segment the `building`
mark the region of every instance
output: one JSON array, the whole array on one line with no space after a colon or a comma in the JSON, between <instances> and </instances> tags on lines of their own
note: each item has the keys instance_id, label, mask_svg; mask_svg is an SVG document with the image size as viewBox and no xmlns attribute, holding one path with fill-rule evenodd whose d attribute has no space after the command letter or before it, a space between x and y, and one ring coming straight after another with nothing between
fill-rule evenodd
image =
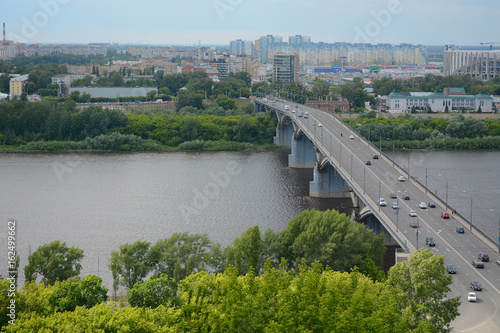
<instances>
[{"instance_id":1,"label":"building","mask_svg":"<svg viewBox=\"0 0 500 333\"><path fill-rule=\"evenodd\" d=\"M259 45L260 47L259 57L259 61L262 63L268 63L269 58L268 51L269 53L269 48L272 44L277 43L282 43L282 37L280 36L266 35L268 36L261 36Z\"/></svg>"},{"instance_id":2,"label":"building","mask_svg":"<svg viewBox=\"0 0 500 333\"><path fill-rule=\"evenodd\" d=\"M335 112L335 110L339 109L340 111L344 113L348 113L350 110L350 105L348 100L330 100L318 101L314 101L306 100L305 105L320 109L326 111L331 112Z\"/></svg>"},{"instance_id":3,"label":"building","mask_svg":"<svg viewBox=\"0 0 500 333\"><path fill-rule=\"evenodd\" d=\"M305 43L309 43L311 42L311 38L310 36L306 36L296 35L294 36L289 36L289 43L290 45L297 44Z\"/></svg>"},{"instance_id":4,"label":"building","mask_svg":"<svg viewBox=\"0 0 500 333\"><path fill-rule=\"evenodd\" d=\"M298 72L299 58L298 54L294 53L295 54L275 54L273 64L273 82L279 81L284 82L282 83L287 84L298 81Z\"/></svg>"},{"instance_id":5,"label":"building","mask_svg":"<svg viewBox=\"0 0 500 333\"><path fill-rule=\"evenodd\" d=\"M6 40L5 23L3 23L3 39L0 43L0 60L10 59L14 57L18 56L22 54L22 44L18 43L13 42L15 41L10 40Z\"/></svg>"},{"instance_id":6,"label":"building","mask_svg":"<svg viewBox=\"0 0 500 333\"><path fill-rule=\"evenodd\" d=\"M394 91L387 96L386 104L387 110L398 112L408 112L415 108L418 110L431 110L435 112L443 112L447 111L451 112L470 111L477 112L480 107L482 112L492 112L494 108L493 105L493 98L482 92L476 95L468 95L462 94L463 88L445 88L443 91L420 93Z\"/></svg>"},{"instance_id":7,"label":"building","mask_svg":"<svg viewBox=\"0 0 500 333\"><path fill-rule=\"evenodd\" d=\"M74 80L78 79L82 79L86 77L86 76L90 76L95 79L95 75L77 74L79 75L71 74L60 74L52 77L52 84L58 84L59 86L58 92L58 96L65 96L69 93L69 89Z\"/></svg>"},{"instance_id":8,"label":"building","mask_svg":"<svg viewBox=\"0 0 500 333\"><path fill-rule=\"evenodd\" d=\"M230 43L230 54L233 55L243 55L252 56L253 45L252 41L244 41L240 39L236 39L238 40L232 41Z\"/></svg>"},{"instance_id":9,"label":"building","mask_svg":"<svg viewBox=\"0 0 500 333\"><path fill-rule=\"evenodd\" d=\"M492 78L498 77L500 74L500 50L488 51L454 50L450 47L447 47L444 52L443 75L470 75L475 78L486 81Z\"/></svg>"},{"instance_id":10,"label":"building","mask_svg":"<svg viewBox=\"0 0 500 333\"><path fill-rule=\"evenodd\" d=\"M24 87L29 78L28 74L24 75L21 75L10 79L10 94L13 98L15 96L19 96L25 91Z\"/></svg>"}]
</instances>

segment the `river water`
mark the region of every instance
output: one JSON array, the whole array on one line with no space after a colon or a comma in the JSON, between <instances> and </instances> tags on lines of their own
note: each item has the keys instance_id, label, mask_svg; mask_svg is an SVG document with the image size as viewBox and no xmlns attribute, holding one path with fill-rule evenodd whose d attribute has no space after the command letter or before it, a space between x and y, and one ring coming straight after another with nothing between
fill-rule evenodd
<instances>
[{"instance_id":1,"label":"river water","mask_svg":"<svg viewBox=\"0 0 500 333\"><path fill-rule=\"evenodd\" d=\"M0 256L0 273L6 276L7 250L7 220L16 219L16 249L21 257L21 268L27 264L27 256L41 245L57 240L65 241L68 246L76 246L84 250L81 275L99 273L107 287L111 290L112 278L107 264L111 250L118 250L121 244L142 240L154 243L177 232L206 233L210 239L226 246L248 228L257 225L263 233L268 228L278 231L284 229L291 218L305 209L338 209L349 214L350 200L315 199L308 196L312 170L290 169L287 165L288 151L266 151L260 152L90 154L67 155L61 154L0 154L0 220L3 226L0 230L0 244L5 254ZM410 172L423 180L427 168L429 188L438 190L438 194L444 196L448 180L448 202L468 218L472 195L474 223L489 233L497 234L500 199L498 195L500 152L428 152L410 154ZM396 153L396 162L406 168L408 159L404 153ZM21 269L20 280L25 280Z\"/></svg>"}]
</instances>

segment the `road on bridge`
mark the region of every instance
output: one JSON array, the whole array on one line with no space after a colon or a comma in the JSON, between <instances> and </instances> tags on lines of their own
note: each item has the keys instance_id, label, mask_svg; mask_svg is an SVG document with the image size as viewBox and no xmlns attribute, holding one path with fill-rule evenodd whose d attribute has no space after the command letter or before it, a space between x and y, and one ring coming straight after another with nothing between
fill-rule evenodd
<instances>
[{"instance_id":1,"label":"road on bridge","mask_svg":"<svg viewBox=\"0 0 500 333\"><path fill-rule=\"evenodd\" d=\"M401 245L411 253L420 248L427 247L425 239L431 236L435 241L435 246L429 247L434 253L445 256L445 265L454 265L456 269L451 287L450 297L460 296L462 303L459 309L460 315L452 324L455 332L474 332L479 330L483 333L500 333L500 266L495 262L500 256L467 226L462 225L457 221L443 202L435 202L436 208L428 207L433 198L427 194L425 188L409 178L408 170L404 170L394 164L391 159L361 137L332 114L327 112L286 101L271 101L257 100L286 114L303 129L305 133L328 158L367 205L371 207L377 217L381 217L385 221L384 225L394 230ZM481 283L483 290L475 292L479 300L475 303L469 303L466 298L473 280ZM478 258L478 253L489 253L490 261L484 263L484 268L480 269L474 267L471 262ZM450 215L450 219L443 219L440 214L447 209ZM379 206L379 198L385 198L387 206ZM409 223L414 220L418 220L418 228L413 228ZM465 233L457 233L457 227L464 227ZM410 210L415 210L417 217L410 217ZM393 203L397 203L400 209L393 209ZM418 207L421 202L426 204L426 208ZM402 196L408 196L410 200L404 200ZM307 111L309 117L303 118ZM395 194L396 198L391 198L391 194ZM375 153L380 158L374 159Z\"/></svg>"}]
</instances>

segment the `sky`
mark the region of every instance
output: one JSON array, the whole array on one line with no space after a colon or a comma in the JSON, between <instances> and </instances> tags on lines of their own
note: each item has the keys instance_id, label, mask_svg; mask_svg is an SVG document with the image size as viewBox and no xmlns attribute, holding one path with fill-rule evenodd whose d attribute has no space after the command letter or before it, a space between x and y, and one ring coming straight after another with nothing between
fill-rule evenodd
<instances>
[{"instance_id":1,"label":"sky","mask_svg":"<svg viewBox=\"0 0 500 333\"><path fill-rule=\"evenodd\" d=\"M403 43L433 45L453 44L458 45L477 45L481 42L500 42L500 0L183 0L148 0L140 1L118 0L0 0L0 22L6 22L7 39L25 43L100 43L178 45L228 45L231 40L239 39L255 41L262 35L282 36L284 41L288 41L288 37L296 35L310 36L312 42L383 43L398 44Z\"/></svg>"}]
</instances>

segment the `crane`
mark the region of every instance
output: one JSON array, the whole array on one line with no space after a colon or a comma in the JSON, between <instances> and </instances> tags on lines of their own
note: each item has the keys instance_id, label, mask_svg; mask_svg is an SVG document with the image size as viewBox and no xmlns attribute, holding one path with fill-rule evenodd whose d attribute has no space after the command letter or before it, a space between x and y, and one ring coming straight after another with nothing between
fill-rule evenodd
<instances>
[{"instance_id":1,"label":"crane","mask_svg":"<svg viewBox=\"0 0 500 333\"><path fill-rule=\"evenodd\" d=\"M490 45L490 50L492 50L492 45L495 44L500 44L500 42L481 42L480 45Z\"/></svg>"}]
</instances>

